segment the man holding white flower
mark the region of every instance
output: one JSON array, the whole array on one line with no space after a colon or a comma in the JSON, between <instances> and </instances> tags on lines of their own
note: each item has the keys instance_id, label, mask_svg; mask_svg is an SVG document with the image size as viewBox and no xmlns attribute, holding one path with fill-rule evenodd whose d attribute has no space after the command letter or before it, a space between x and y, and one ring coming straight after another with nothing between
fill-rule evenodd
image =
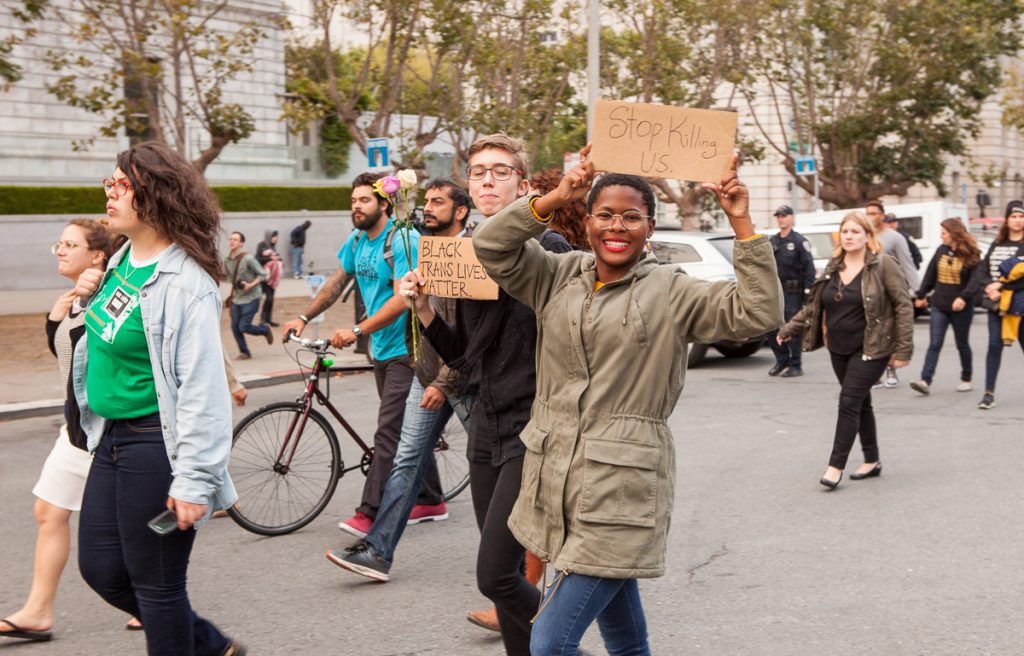
<instances>
[{"instance_id":1,"label":"man holding white flower","mask_svg":"<svg viewBox=\"0 0 1024 656\"><path fill-rule=\"evenodd\" d=\"M351 346L362 333L371 336L371 355L375 363L374 372L380 403L377 429L374 435L374 457L365 482L361 502L354 516L340 522L339 528L362 539L371 528L390 473L403 422L405 403L414 376L405 339L405 305L395 294L395 284L417 261L419 233L398 227L392 218L394 208L390 199L404 186L408 189L416 186L415 172L402 172L402 179L367 173L357 176L352 184L352 219L355 229L338 252L340 267L329 278L303 315L285 324L285 334L301 335L306 324L337 301L349 276L354 276L367 309L368 317L350 328L336 330L330 340L336 348ZM442 498L436 464L432 466L418 500L422 505L440 505Z\"/></svg>"}]
</instances>

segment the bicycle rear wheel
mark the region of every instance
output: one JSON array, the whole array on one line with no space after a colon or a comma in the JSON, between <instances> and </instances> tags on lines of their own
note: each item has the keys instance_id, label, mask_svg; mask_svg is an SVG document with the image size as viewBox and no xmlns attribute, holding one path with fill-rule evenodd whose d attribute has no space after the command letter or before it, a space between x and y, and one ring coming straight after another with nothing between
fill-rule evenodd
<instances>
[{"instance_id":1,"label":"bicycle rear wheel","mask_svg":"<svg viewBox=\"0 0 1024 656\"><path fill-rule=\"evenodd\" d=\"M300 433L304 409L304 404L283 402L264 406L242 420L235 428L232 451L228 469L239 495L239 501L227 511L234 521L247 530L260 535L270 536L286 534L305 526L319 515L331 499L343 470L340 448L335 432L324 416L311 408Z\"/></svg>"},{"instance_id":2,"label":"bicycle rear wheel","mask_svg":"<svg viewBox=\"0 0 1024 656\"><path fill-rule=\"evenodd\" d=\"M441 483L442 495L445 502L454 498L464 490L469 484L469 471L467 455L468 436L465 429L457 415L452 413L441 433L434 451L435 458Z\"/></svg>"}]
</instances>

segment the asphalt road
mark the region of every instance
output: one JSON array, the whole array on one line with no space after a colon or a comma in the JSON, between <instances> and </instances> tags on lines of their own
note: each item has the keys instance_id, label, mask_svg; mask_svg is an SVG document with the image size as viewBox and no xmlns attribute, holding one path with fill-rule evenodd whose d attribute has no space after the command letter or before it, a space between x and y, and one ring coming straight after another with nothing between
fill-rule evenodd
<instances>
[{"instance_id":1,"label":"asphalt road","mask_svg":"<svg viewBox=\"0 0 1024 656\"><path fill-rule=\"evenodd\" d=\"M950 334L931 397L919 397L905 385L921 369L928 325L917 323L917 354L899 389L875 391L884 474L878 479L845 482L832 494L817 484L830 452L838 389L824 352L807 355L803 379L779 380L765 376L772 359L767 349L749 360L728 361L713 355L704 366L689 373L683 397L671 421L679 456L678 490L665 577L641 582L654 654L783 656L832 654L937 655L1015 655L1024 652L1020 614L1024 599L1022 496L1018 473L1024 433L1024 360L1016 347L1005 352L996 410L975 410L981 392L955 393L957 361ZM487 605L475 588L474 569L478 536L467 492L452 503L450 521L408 528L389 584L374 584L336 568L324 559L323 550L351 542L334 525L357 504L362 476L347 474L328 509L315 523L292 535L268 539L246 533L226 518L202 528L192 559L190 590L194 608L249 645L251 654L492 655L503 653L497 637L465 622L465 611ZM0 423L0 614L19 608L28 588L35 531L30 490L57 431L55 417ZM111 655L144 653L144 637L123 630L124 616L104 604L81 582L73 553L58 597L57 639L48 645L22 646L0 639L0 654ZM333 393L358 431L371 435L377 406L372 377L363 375L333 381ZM254 390L243 414L259 404L293 398L298 384ZM974 326L976 382L984 378L983 317ZM591 629L583 645L603 654L596 628ZM861 464L856 452L850 468Z\"/></svg>"}]
</instances>

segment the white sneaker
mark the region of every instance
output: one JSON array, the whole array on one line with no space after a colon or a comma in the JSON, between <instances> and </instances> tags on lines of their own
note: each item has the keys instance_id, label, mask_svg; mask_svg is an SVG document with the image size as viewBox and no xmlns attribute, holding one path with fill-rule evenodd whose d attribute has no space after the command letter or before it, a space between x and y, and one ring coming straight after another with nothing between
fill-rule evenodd
<instances>
[{"instance_id":1,"label":"white sneaker","mask_svg":"<svg viewBox=\"0 0 1024 656\"><path fill-rule=\"evenodd\" d=\"M886 371L886 375L885 379L884 384L886 388L896 388L899 384L899 380L895 368L887 365Z\"/></svg>"},{"instance_id":2,"label":"white sneaker","mask_svg":"<svg viewBox=\"0 0 1024 656\"><path fill-rule=\"evenodd\" d=\"M930 394L930 387L928 383L922 380L916 380L909 383L910 388L919 393L923 395L926 395Z\"/></svg>"},{"instance_id":3,"label":"white sneaker","mask_svg":"<svg viewBox=\"0 0 1024 656\"><path fill-rule=\"evenodd\" d=\"M956 389L957 392L967 392L972 391L973 387L970 381L960 381L957 386Z\"/></svg>"}]
</instances>

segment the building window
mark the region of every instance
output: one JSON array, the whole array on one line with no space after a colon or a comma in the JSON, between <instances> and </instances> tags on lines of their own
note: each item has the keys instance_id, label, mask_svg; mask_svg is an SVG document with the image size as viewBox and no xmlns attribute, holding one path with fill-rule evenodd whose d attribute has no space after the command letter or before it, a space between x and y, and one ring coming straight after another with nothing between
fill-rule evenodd
<instances>
[{"instance_id":1,"label":"building window","mask_svg":"<svg viewBox=\"0 0 1024 656\"><path fill-rule=\"evenodd\" d=\"M556 44L559 40L557 31L543 31L538 34L539 43L543 45L552 45Z\"/></svg>"},{"instance_id":2,"label":"building window","mask_svg":"<svg viewBox=\"0 0 1024 656\"><path fill-rule=\"evenodd\" d=\"M305 129L302 134L302 146L310 146L310 129Z\"/></svg>"},{"instance_id":3,"label":"building window","mask_svg":"<svg viewBox=\"0 0 1024 656\"><path fill-rule=\"evenodd\" d=\"M303 160L303 172L307 172L311 171L311 160L310 158L306 158L304 159Z\"/></svg>"}]
</instances>

